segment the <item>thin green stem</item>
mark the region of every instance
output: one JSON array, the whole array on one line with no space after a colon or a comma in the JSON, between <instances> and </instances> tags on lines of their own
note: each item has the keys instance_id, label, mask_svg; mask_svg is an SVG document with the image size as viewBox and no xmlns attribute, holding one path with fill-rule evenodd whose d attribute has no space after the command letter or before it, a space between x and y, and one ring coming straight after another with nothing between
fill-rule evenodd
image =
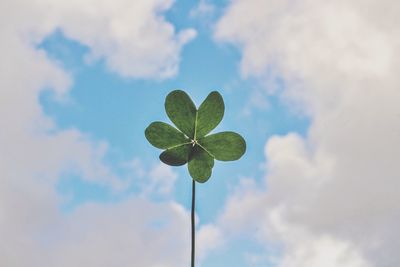
<instances>
[{"instance_id":1,"label":"thin green stem","mask_svg":"<svg viewBox=\"0 0 400 267\"><path fill-rule=\"evenodd\" d=\"M191 249L191 267L195 267L195 180L193 180L192 185L192 198L191 217L191 234L192 238Z\"/></svg>"}]
</instances>

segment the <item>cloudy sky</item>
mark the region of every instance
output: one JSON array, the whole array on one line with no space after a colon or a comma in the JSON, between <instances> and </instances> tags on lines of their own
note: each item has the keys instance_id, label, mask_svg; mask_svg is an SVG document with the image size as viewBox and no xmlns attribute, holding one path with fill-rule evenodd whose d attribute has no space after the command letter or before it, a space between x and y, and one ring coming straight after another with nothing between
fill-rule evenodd
<instances>
[{"instance_id":1,"label":"cloudy sky","mask_svg":"<svg viewBox=\"0 0 400 267\"><path fill-rule=\"evenodd\" d=\"M343 0L329 1L307 0L175 0L0 0L0 237L0 265L10 267L108 267L113 266L188 267L190 259L190 204L191 180L185 167L172 168L158 162L158 149L153 148L144 137L144 128L154 120L168 121L163 106L165 97L173 88L188 91L198 105L212 90L218 90L225 99L226 111L224 120L216 130L231 130L241 133L247 141L247 154L238 162L217 162L210 181L197 187L197 263L203 267L400 267L400 229L400 75L400 2L391 0Z\"/></svg>"}]
</instances>

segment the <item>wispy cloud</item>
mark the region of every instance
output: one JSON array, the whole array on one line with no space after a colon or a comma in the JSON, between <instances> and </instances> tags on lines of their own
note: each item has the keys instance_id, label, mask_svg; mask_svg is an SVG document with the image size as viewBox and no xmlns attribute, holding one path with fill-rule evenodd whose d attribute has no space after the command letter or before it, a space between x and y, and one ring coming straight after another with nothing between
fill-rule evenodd
<instances>
[{"instance_id":1,"label":"wispy cloud","mask_svg":"<svg viewBox=\"0 0 400 267\"><path fill-rule=\"evenodd\" d=\"M214 15L215 11L216 11L216 7L208 1L206 0L203 0L199 1L198 5L190 10L189 15L192 18L197 19L206 18Z\"/></svg>"},{"instance_id":2,"label":"wispy cloud","mask_svg":"<svg viewBox=\"0 0 400 267\"><path fill-rule=\"evenodd\" d=\"M144 197L132 197L123 202L106 205L88 203L67 214L63 214L59 207L63 197L57 194L56 184L64 173L76 173L84 180L118 189L127 187L104 161L108 144L93 140L77 129L60 130L54 122L44 113L38 99L43 90L51 90L60 97L67 95L74 79L48 58L45 52L36 47L44 38L56 30L61 30L67 37L87 46L90 52L89 57L104 60L109 68L123 76L146 78L165 78L177 74L180 50L196 33L191 29L176 33L172 25L163 18L163 14L171 5L172 1L116 1L110 2L82 1L44 1L1 1L0 6L0 51L1 55L0 68L0 174L0 235L2 239L0 246L0 265L9 267L26 266L130 266L185 266L188 242L185 231L189 217L185 210L172 200L156 204ZM151 176L156 185L154 189L164 192L170 190L170 184L158 184L157 179L163 170L155 170ZM174 176L172 172L165 172L168 177Z\"/></svg>"},{"instance_id":3,"label":"wispy cloud","mask_svg":"<svg viewBox=\"0 0 400 267\"><path fill-rule=\"evenodd\" d=\"M281 243L284 249L282 258L278 266L398 266L400 261L398 252L400 231L396 225L400 215L399 202L400 171L397 162L400 157L400 92L398 88L400 81L396 66L400 61L400 36L398 30L400 23L397 13L400 9L397 1L337 1L328 3L315 1L234 1L219 22L216 32L217 39L238 44L243 54L241 68L243 75L264 79L270 75L268 68L277 69L277 75L284 78L286 86L279 96L294 110L308 114L312 120L307 136L301 137L295 134L270 138L265 148L267 169L265 180L268 190L250 188L244 193L232 197L223 216L250 226L256 224L255 228L264 239Z\"/></svg>"}]
</instances>

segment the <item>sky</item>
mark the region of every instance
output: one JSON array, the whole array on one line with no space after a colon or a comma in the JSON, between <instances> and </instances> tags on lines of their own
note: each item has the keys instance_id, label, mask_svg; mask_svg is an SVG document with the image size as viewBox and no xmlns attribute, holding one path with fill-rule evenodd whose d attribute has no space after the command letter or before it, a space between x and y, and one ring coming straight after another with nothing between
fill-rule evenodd
<instances>
[{"instance_id":1,"label":"sky","mask_svg":"<svg viewBox=\"0 0 400 267\"><path fill-rule=\"evenodd\" d=\"M153 120L169 121L164 110L165 96L174 89L185 90L198 106L212 90L220 92L226 102L223 122L213 131L230 130L240 133L247 141L247 153L236 162L216 162L211 179L197 186L196 226L197 232L197 267L400 267L400 232L398 225L400 218L400 97L398 67L400 63L400 3L392 0L339 0L335 1L299 0L135 0L95 1L91 0L0 0L0 184L0 265L10 267L118 266L175 267L188 266L190 261L190 220L191 180L186 167L169 167L158 160L159 151L145 140L144 130Z\"/></svg>"}]
</instances>

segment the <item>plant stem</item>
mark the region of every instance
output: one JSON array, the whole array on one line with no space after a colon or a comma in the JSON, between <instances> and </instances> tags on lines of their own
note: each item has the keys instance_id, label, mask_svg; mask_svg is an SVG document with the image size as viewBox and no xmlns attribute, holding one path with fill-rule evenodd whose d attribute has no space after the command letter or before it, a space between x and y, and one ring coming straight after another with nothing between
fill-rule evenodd
<instances>
[{"instance_id":1,"label":"plant stem","mask_svg":"<svg viewBox=\"0 0 400 267\"><path fill-rule=\"evenodd\" d=\"M193 180L192 185L192 198L191 217L191 235L192 237L191 242L192 240L191 247L191 267L194 267L195 265L195 180Z\"/></svg>"}]
</instances>

